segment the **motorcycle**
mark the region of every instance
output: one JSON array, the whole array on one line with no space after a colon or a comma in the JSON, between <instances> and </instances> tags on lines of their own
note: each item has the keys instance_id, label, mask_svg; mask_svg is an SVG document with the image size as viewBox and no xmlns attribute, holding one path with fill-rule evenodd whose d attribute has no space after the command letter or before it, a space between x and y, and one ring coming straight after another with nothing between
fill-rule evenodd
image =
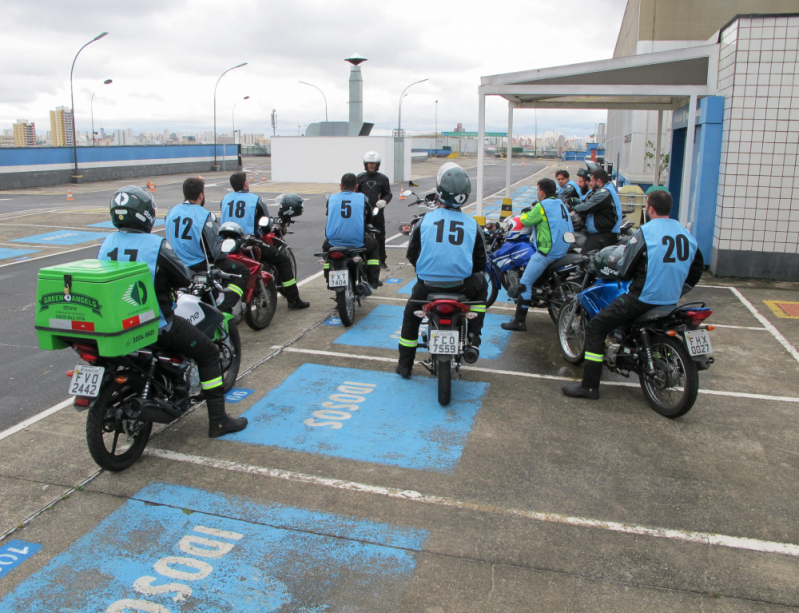
<instances>
[{"instance_id":1,"label":"motorcycle","mask_svg":"<svg viewBox=\"0 0 799 613\"><path fill-rule=\"evenodd\" d=\"M666 417L675 418L685 415L693 407L698 394L700 370L707 370L714 361L708 330L712 331L714 326L702 323L713 313L702 301L678 305L658 306L644 313L628 325L614 331L608 338L603 362L610 371L629 378L631 372L637 373L645 397L653 410ZM592 261L585 273L583 287L562 309L557 322L559 342L564 359L573 364L580 364L584 361L585 345L585 330L589 321L617 298L628 292L629 282L600 278L589 286L586 281L595 273Z\"/></svg>"},{"instance_id":2,"label":"motorcycle","mask_svg":"<svg viewBox=\"0 0 799 613\"><path fill-rule=\"evenodd\" d=\"M87 339L79 339L69 344L90 367L78 366L67 374L72 380L69 392L76 395L74 403L78 411L88 410L86 432L88 448L93 459L101 468L111 471L120 471L130 466L140 458L149 439L153 423L170 423L184 414L201 392L198 368L194 362L179 354L160 349L157 343L119 357L107 357L100 355L97 344ZM241 346L239 334L231 315L220 312L216 307L217 293L222 289L217 280L236 277L212 268L208 274L195 275L190 286L178 294L176 314L186 319L214 341L220 352L224 392L232 388L238 375L241 357ZM124 434L124 442L119 441Z\"/></svg>"},{"instance_id":3,"label":"motorcycle","mask_svg":"<svg viewBox=\"0 0 799 613\"><path fill-rule=\"evenodd\" d=\"M281 213L276 217L271 218L267 221L266 217L259 220L259 228L261 231L261 239L265 245L269 245L276 248L287 256L291 262L292 268L293 278L297 279L297 265L295 256L292 249L287 243L285 239L286 235L294 233L289 231L290 224L295 223L292 217ZM265 263L264 267L266 271L272 275L274 279L279 279L276 268L269 263ZM282 282L276 284L277 291L282 295L285 296Z\"/></svg>"}]
</instances>

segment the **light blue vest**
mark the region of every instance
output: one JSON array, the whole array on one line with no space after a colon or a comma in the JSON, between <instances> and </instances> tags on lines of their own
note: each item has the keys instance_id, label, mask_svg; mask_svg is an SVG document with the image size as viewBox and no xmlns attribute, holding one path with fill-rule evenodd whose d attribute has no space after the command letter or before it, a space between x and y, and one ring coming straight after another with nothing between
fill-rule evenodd
<instances>
[{"instance_id":1,"label":"light blue vest","mask_svg":"<svg viewBox=\"0 0 799 613\"><path fill-rule=\"evenodd\" d=\"M549 226L552 243L552 247L546 256L558 259L567 253L570 245L563 240L564 233L569 232L574 232L572 221L564 204L559 200L555 198L548 198L540 202L546 215Z\"/></svg>"},{"instance_id":2,"label":"light blue vest","mask_svg":"<svg viewBox=\"0 0 799 613\"><path fill-rule=\"evenodd\" d=\"M647 269L646 280L639 300L647 304L660 305L676 304L680 298L683 286L688 275L697 250L697 243L693 236L677 221L670 219L654 219L640 227L646 243L647 253Z\"/></svg>"},{"instance_id":3,"label":"light blue vest","mask_svg":"<svg viewBox=\"0 0 799 613\"><path fill-rule=\"evenodd\" d=\"M186 266L190 267L205 261L206 257L202 245L202 233L204 224L208 221L210 213L200 205L184 203L170 209L165 220L166 238L170 245Z\"/></svg>"},{"instance_id":4,"label":"light blue vest","mask_svg":"<svg viewBox=\"0 0 799 613\"><path fill-rule=\"evenodd\" d=\"M246 192L233 192L228 194L221 200L221 221L223 224L230 221L234 222L240 225L246 234L255 234L256 213L257 203L259 199L258 195Z\"/></svg>"},{"instance_id":5,"label":"light blue vest","mask_svg":"<svg viewBox=\"0 0 799 613\"><path fill-rule=\"evenodd\" d=\"M473 251L478 228L477 222L463 213L444 208L439 208L424 216L418 230L420 232L421 252L416 264L416 271L418 278L436 285L446 284L457 285L473 274Z\"/></svg>"},{"instance_id":6,"label":"light blue vest","mask_svg":"<svg viewBox=\"0 0 799 613\"><path fill-rule=\"evenodd\" d=\"M609 183L605 186L609 191L613 199L616 211L617 219L616 223L612 231L613 232L618 234L623 220L623 216L620 198L615 186L611 183Z\"/></svg>"},{"instance_id":7,"label":"light blue vest","mask_svg":"<svg viewBox=\"0 0 799 613\"><path fill-rule=\"evenodd\" d=\"M365 194L345 191L332 194L328 202L326 237L332 247L358 248L364 245Z\"/></svg>"}]
</instances>

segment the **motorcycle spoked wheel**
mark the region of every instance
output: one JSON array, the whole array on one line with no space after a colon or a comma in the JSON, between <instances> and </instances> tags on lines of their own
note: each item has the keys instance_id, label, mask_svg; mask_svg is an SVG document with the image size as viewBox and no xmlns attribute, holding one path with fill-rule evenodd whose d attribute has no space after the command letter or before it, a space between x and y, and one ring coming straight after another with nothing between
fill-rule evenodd
<instances>
[{"instance_id":1,"label":"motorcycle spoked wheel","mask_svg":"<svg viewBox=\"0 0 799 613\"><path fill-rule=\"evenodd\" d=\"M451 396L452 361L443 361L439 356L434 356L435 368L438 381L438 401L441 406L446 406L450 404Z\"/></svg>"},{"instance_id":2,"label":"motorcycle spoked wheel","mask_svg":"<svg viewBox=\"0 0 799 613\"><path fill-rule=\"evenodd\" d=\"M129 397L138 393L129 385L116 383L113 379L102 389L94 406L88 410L86 429L87 444L90 454L97 465L106 470L117 472L128 468L140 458L148 442L152 428L152 422L141 422L133 420L116 421L114 415L117 408ZM130 438L125 431L126 426L128 432L134 432Z\"/></svg>"},{"instance_id":3,"label":"motorcycle spoked wheel","mask_svg":"<svg viewBox=\"0 0 799 613\"><path fill-rule=\"evenodd\" d=\"M699 380L696 366L683 342L679 339L666 336L655 336L651 339L655 368L655 375L651 377L643 373L639 374L640 385L647 400L652 408L661 415L672 419L685 415L694 406L698 393ZM669 366L674 370L670 373L663 366Z\"/></svg>"},{"instance_id":4,"label":"motorcycle spoked wheel","mask_svg":"<svg viewBox=\"0 0 799 613\"><path fill-rule=\"evenodd\" d=\"M228 321L228 340L233 349L223 340L219 340L215 342L220 351L220 365L222 370L223 386L224 394L232 389L237 379L241 361L241 345L240 336L236 325L232 321Z\"/></svg>"},{"instance_id":5,"label":"motorcycle spoked wheel","mask_svg":"<svg viewBox=\"0 0 799 613\"><path fill-rule=\"evenodd\" d=\"M563 358L569 363L578 365L583 363L585 355L585 331L587 323L587 317L581 304L576 300L571 300L564 305L559 314L557 322L559 344ZM568 329L568 321L573 313L571 329Z\"/></svg>"},{"instance_id":6,"label":"motorcycle spoked wheel","mask_svg":"<svg viewBox=\"0 0 799 613\"><path fill-rule=\"evenodd\" d=\"M258 284L258 289L254 294L251 303L245 307L244 315L245 323L251 328L255 330L261 330L269 326L274 316L277 306L277 288L273 280L266 284L261 281Z\"/></svg>"},{"instance_id":7,"label":"motorcycle spoked wheel","mask_svg":"<svg viewBox=\"0 0 799 613\"><path fill-rule=\"evenodd\" d=\"M573 296L582 290L581 285L575 282L569 281L564 281L552 292L547 309L551 319L557 326L559 314L564 304Z\"/></svg>"},{"instance_id":8,"label":"motorcycle spoked wheel","mask_svg":"<svg viewBox=\"0 0 799 613\"><path fill-rule=\"evenodd\" d=\"M354 323L355 311L355 294L353 288L354 281L351 273L349 282L343 291L336 293L336 301L338 313L342 323L345 327L349 327Z\"/></svg>"},{"instance_id":9,"label":"motorcycle spoked wheel","mask_svg":"<svg viewBox=\"0 0 799 613\"><path fill-rule=\"evenodd\" d=\"M494 282L494 278L501 279L501 274L496 264L491 263L495 276L492 276L492 274L486 271L483 273L488 284L488 296L486 302L486 306L487 308L493 305L497 299L500 287L499 283Z\"/></svg>"}]
</instances>

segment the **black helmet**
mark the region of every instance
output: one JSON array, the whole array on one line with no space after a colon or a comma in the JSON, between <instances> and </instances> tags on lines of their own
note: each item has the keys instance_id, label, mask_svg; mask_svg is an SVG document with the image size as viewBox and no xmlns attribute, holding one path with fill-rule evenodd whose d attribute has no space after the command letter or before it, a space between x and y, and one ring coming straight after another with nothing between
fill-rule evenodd
<instances>
[{"instance_id":1,"label":"black helmet","mask_svg":"<svg viewBox=\"0 0 799 613\"><path fill-rule=\"evenodd\" d=\"M156 203L154 197L147 191L140 187L134 186L126 186L115 192L110 201L110 211L113 225L117 228L129 228L151 232L156 218Z\"/></svg>"},{"instance_id":2,"label":"black helmet","mask_svg":"<svg viewBox=\"0 0 799 613\"><path fill-rule=\"evenodd\" d=\"M586 180L590 180L590 173L588 169L586 168L581 168L577 171L576 175L582 177Z\"/></svg>"},{"instance_id":3,"label":"black helmet","mask_svg":"<svg viewBox=\"0 0 799 613\"><path fill-rule=\"evenodd\" d=\"M364 169L369 173L368 167L368 163L376 163L375 172L379 171L381 162L381 158L378 152L372 151L368 151L364 156L363 161L364 165Z\"/></svg>"},{"instance_id":4,"label":"black helmet","mask_svg":"<svg viewBox=\"0 0 799 613\"><path fill-rule=\"evenodd\" d=\"M243 238L245 233L240 225L236 222L228 221L221 225L218 233L220 237L227 239L229 238L237 240Z\"/></svg>"},{"instance_id":5,"label":"black helmet","mask_svg":"<svg viewBox=\"0 0 799 613\"><path fill-rule=\"evenodd\" d=\"M303 203L304 201L299 195L292 193L283 193L274 200L280 206L279 215L291 217L302 215L304 207Z\"/></svg>"},{"instance_id":6,"label":"black helmet","mask_svg":"<svg viewBox=\"0 0 799 613\"><path fill-rule=\"evenodd\" d=\"M452 161L441 166L438 172L436 182L436 194L438 198L446 207L451 208L460 209L467 200L471 192L471 183L469 178L463 169Z\"/></svg>"},{"instance_id":7,"label":"black helmet","mask_svg":"<svg viewBox=\"0 0 799 613\"><path fill-rule=\"evenodd\" d=\"M601 278L612 280L620 280L620 274L619 267L624 253L625 245L613 245L605 248L598 252L594 259L594 265L597 275Z\"/></svg>"}]
</instances>

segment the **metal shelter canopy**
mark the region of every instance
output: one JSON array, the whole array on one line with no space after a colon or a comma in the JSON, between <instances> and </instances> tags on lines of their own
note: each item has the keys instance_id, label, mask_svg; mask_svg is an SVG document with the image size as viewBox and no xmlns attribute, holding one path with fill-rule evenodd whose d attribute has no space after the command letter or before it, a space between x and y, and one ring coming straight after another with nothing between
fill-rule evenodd
<instances>
[{"instance_id":1,"label":"metal shelter canopy","mask_svg":"<svg viewBox=\"0 0 799 613\"><path fill-rule=\"evenodd\" d=\"M485 97L490 95L505 98L508 102L508 134L512 135L514 109L530 108L652 110L658 110L658 133L654 169L659 169L663 111L672 111L689 103L688 134L694 134L699 99L717 93L719 44L708 44L690 48L482 77L479 89L479 121L478 136L480 143L484 144L485 132ZM478 146L477 216L483 218L484 146ZM510 201L512 148L508 146L505 198ZM685 164L682 180L682 194L690 194L691 162ZM685 160L693 159L693 138L687 138ZM685 226L688 222L688 206L680 206L680 220ZM652 182L658 185L657 174Z\"/></svg>"}]
</instances>

